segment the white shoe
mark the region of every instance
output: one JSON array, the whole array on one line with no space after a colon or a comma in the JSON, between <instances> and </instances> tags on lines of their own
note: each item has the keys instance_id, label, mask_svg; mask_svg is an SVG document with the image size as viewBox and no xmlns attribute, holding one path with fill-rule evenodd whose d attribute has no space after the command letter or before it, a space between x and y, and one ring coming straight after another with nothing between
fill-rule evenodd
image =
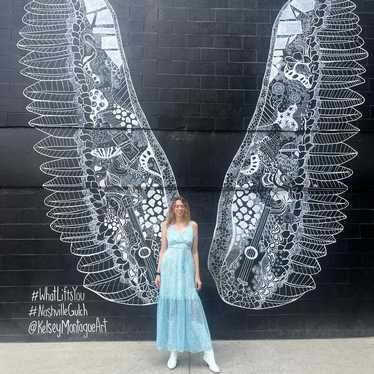
<instances>
[{"instance_id":1,"label":"white shoe","mask_svg":"<svg viewBox=\"0 0 374 374\"><path fill-rule=\"evenodd\" d=\"M220 372L220 368L219 367L216 363L214 358L214 354L212 349L208 351L204 351L203 358L203 359L208 365L210 370L215 373L219 373Z\"/></svg>"},{"instance_id":2,"label":"white shoe","mask_svg":"<svg viewBox=\"0 0 374 374\"><path fill-rule=\"evenodd\" d=\"M174 369L176 367L177 363L177 353L176 351L172 351L170 354L170 356L168 360L167 365L169 369Z\"/></svg>"}]
</instances>

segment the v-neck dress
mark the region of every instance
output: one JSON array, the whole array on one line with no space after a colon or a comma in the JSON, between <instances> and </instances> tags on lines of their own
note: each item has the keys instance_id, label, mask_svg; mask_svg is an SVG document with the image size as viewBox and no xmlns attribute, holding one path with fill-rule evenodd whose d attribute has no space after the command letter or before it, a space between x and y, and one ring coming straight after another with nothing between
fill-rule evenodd
<instances>
[{"instance_id":1,"label":"v-neck dress","mask_svg":"<svg viewBox=\"0 0 374 374\"><path fill-rule=\"evenodd\" d=\"M193 230L190 222L183 230L176 230L173 226L169 225L167 232L167 237L168 245L161 260L160 267L160 277L161 281L157 306L157 333L156 344L157 348L172 351L185 352L198 352L208 350L212 348L211 338L208 325L199 294L195 286L195 267L192 254Z\"/></svg>"}]
</instances>

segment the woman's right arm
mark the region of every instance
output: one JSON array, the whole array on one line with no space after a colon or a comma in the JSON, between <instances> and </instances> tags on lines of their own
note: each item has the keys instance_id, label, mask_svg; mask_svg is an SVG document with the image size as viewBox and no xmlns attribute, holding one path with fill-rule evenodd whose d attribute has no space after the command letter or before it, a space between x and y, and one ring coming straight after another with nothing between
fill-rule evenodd
<instances>
[{"instance_id":1,"label":"woman's right arm","mask_svg":"<svg viewBox=\"0 0 374 374\"><path fill-rule=\"evenodd\" d=\"M167 228L166 225L166 221L163 221L161 224L161 244L158 262L157 268L157 272L160 272L160 265L164 252L167 247L167 239L166 232Z\"/></svg>"}]
</instances>

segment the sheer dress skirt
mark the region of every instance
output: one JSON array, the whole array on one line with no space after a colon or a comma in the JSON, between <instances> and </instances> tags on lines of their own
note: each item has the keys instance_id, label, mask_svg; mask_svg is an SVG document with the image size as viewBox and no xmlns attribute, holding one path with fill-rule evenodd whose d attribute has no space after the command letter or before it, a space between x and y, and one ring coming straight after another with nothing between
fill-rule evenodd
<instances>
[{"instance_id":1,"label":"sheer dress skirt","mask_svg":"<svg viewBox=\"0 0 374 374\"><path fill-rule=\"evenodd\" d=\"M201 300L195 287L194 274L195 271L193 258L191 250L190 229L181 234L169 227L168 232L169 245L165 251L160 264L161 281L157 307L157 332L156 345L159 350L198 352L208 350L212 348L211 338L206 318ZM179 235L177 242L172 239L175 235Z\"/></svg>"}]
</instances>

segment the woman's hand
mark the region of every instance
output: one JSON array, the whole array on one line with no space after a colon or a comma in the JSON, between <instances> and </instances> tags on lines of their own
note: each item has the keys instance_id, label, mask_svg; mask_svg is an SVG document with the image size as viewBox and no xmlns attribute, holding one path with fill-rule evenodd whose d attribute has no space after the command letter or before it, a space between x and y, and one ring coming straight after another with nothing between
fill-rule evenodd
<instances>
[{"instance_id":1,"label":"woman's hand","mask_svg":"<svg viewBox=\"0 0 374 374\"><path fill-rule=\"evenodd\" d=\"M159 289L160 285L160 275L156 275L155 282L156 285Z\"/></svg>"},{"instance_id":2,"label":"woman's hand","mask_svg":"<svg viewBox=\"0 0 374 374\"><path fill-rule=\"evenodd\" d=\"M202 286L202 283L199 277L195 277L195 288L196 286L197 290L200 290Z\"/></svg>"}]
</instances>

